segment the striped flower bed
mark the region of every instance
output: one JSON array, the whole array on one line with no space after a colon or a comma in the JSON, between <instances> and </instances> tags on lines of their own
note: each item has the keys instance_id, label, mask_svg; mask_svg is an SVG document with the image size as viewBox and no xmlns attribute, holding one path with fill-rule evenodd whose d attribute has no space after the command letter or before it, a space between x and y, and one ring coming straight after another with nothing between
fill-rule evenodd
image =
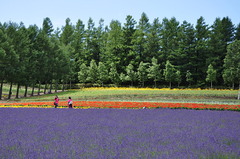
<instances>
[{"instance_id":1,"label":"striped flower bed","mask_svg":"<svg viewBox=\"0 0 240 159\"><path fill-rule=\"evenodd\" d=\"M231 110L240 111L240 105L213 104L193 103L171 103L151 102L130 102L110 101L74 101L74 108L119 108L117 109L126 108L138 109L147 108L170 108L175 109L179 108L192 109L204 109L223 110ZM35 107L44 108L52 108L53 106L53 102L24 102L22 103L2 103L1 102L0 107L8 107L17 108L21 107L30 108L37 108ZM66 108L67 106L67 102L63 101L62 100L59 104L59 108Z\"/></svg>"}]
</instances>

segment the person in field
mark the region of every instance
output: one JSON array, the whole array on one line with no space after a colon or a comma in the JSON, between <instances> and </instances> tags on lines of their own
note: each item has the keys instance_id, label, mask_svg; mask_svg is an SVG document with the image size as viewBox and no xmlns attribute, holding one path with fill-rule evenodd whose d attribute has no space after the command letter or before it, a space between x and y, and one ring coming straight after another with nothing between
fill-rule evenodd
<instances>
[{"instance_id":1,"label":"person in field","mask_svg":"<svg viewBox=\"0 0 240 159\"><path fill-rule=\"evenodd\" d=\"M68 100L67 103L68 101L68 106L69 108L73 108L72 103L73 105L73 102L70 96Z\"/></svg>"},{"instance_id":2,"label":"person in field","mask_svg":"<svg viewBox=\"0 0 240 159\"><path fill-rule=\"evenodd\" d=\"M56 109L58 107L59 99L57 95L54 100L54 105Z\"/></svg>"}]
</instances>

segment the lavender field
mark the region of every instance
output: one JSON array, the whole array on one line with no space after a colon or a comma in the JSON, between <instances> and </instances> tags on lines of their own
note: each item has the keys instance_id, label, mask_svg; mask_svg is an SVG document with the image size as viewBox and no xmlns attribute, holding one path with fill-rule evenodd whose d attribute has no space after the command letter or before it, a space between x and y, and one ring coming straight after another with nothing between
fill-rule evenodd
<instances>
[{"instance_id":1,"label":"lavender field","mask_svg":"<svg viewBox=\"0 0 240 159\"><path fill-rule=\"evenodd\" d=\"M213 158L228 158L236 159L240 158L240 113L232 111L223 111L172 109L139 109L135 110L131 109L53 109L33 108L29 109L19 108L0 108L0 159L33 158L56 158L60 159L75 158L167 158L173 159L182 158L196 159L200 158L204 159Z\"/></svg>"}]
</instances>

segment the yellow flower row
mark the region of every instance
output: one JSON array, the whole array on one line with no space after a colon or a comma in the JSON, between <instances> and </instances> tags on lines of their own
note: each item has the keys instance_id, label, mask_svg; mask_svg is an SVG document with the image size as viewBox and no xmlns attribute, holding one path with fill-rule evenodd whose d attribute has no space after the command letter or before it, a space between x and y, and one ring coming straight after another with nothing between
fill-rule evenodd
<instances>
[{"instance_id":1,"label":"yellow flower row","mask_svg":"<svg viewBox=\"0 0 240 159\"><path fill-rule=\"evenodd\" d=\"M10 106L0 105L0 108L54 108L54 106L44 106L38 105L28 106L14 105ZM82 109L89 109L93 107L87 106L83 106L81 107L75 107L73 108ZM60 106L58 107L56 108L67 108L69 107L65 107Z\"/></svg>"},{"instance_id":2,"label":"yellow flower row","mask_svg":"<svg viewBox=\"0 0 240 159\"><path fill-rule=\"evenodd\" d=\"M89 88L84 88L81 90L164 90L162 91L171 90L191 90L189 91L194 90L224 90L222 91L230 90L230 91L234 89L206 89L196 88L188 89L190 88L183 89L173 88L175 89L165 88L139 88L123 87L91 87Z\"/></svg>"},{"instance_id":3,"label":"yellow flower row","mask_svg":"<svg viewBox=\"0 0 240 159\"><path fill-rule=\"evenodd\" d=\"M53 108L53 106L37 106L39 105L33 106L28 106L14 105L8 106L0 105L0 108Z\"/></svg>"}]
</instances>

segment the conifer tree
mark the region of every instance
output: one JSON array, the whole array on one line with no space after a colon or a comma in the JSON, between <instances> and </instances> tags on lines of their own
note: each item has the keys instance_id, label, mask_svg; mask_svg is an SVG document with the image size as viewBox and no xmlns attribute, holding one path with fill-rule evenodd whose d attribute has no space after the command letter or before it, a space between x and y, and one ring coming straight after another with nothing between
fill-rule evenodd
<instances>
[{"instance_id":1,"label":"conifer tree","mask_svg":"<svg viewBox=\"0 0 240 159\"><path fill-rule=\"evenodd\" d=\"M240 40L240 23L239 23L236 28L235 37L234 39L236 40Z\"/></svg>"},{"instance_id":2,"label":"conifer tree","mask_svg":"<svg viewBox=\"0 0 240 159\"><path fill-rule=\"evenodd\" d=\"M223 82L223 80L221 74L223 70L223 62L227 52L227 47L228 43L232 42L234 37L234 27L231 21L228 17L225 17L221 19L220 18L216 18L216 19L213 25L212 24L212 29L210 37L209 46L210 50L208 54L207 64L211 64L216 68L217 74L218 84L222 84Z\"/></svg>"},{"instance_id":3,"label":"conifer tree","mask_svg":"<svg viewBox=\"0 0 240 159\"><path fill-rule=\"evenodd\" d=\"M130 53L133 54L135 56L134 63L134 67L138 67L138 64L141 62L151 62L146 60L152 60L148 58L149 51L148 53L147 50L147 35L148 37L150 27L149 20L146 14L144 13L142 13L141 17L137 26L136 25L137 30L134 33L132 42L133 44L133 51Z\"/></svg>"},{"instance_id":4,"label":"conifer tree","mask_svg":"<svg viewBox=\"0 0 240 159\"><path fill-rule=\"evenodd\" d=\"M122 59L123 55L122 56L123 52L123 33L121 27L121 23L118 21L112 21L110 24L110 28L107 41L106 47L106 51L103 58L104 58L105 62L108 67L112 64L110 63L115 63L119 68L120 60Z\"/></svg>"},{"instance_id":5,"label":"conifer tree","mask_svg":"<svg viewBox=\"0 0 240 159\"><path fill-rule=\"evenodd\" d=\"M133 45L132 40L133 42L134 38L133 36L136 30L135 25L136 25L136 21L134 20L132 16L128 15L126 18L126 23L125 21L122 31L123 29L123 54L121 58L121 66L126 66L130 63L129 62L134 60L135 59L135 55L133 53Z\"/></svg>"},{"instance_id":6,"label":"conifer tree","mask_svg":"<svg viewBox=\"0 0 240 159\"><path fill-rule=\"evenodd\" d=\"M202 17L200 17L197 21L197 23L195 27L195 41L196 39L195 45L195 49L191 54L190 52L189 59L190 57L188 64L189 62L188 70L191 72L192 80L191 82L195 81L197 82L198 80L199 83L205 81L203 74L205 74L206 69L207 65L206 64L207 58L209 58L209 54L210 50L208 44L209 46L209 42L210 32L209 27L206 23L204 18Z\"/></svg>"}]
</instances>

